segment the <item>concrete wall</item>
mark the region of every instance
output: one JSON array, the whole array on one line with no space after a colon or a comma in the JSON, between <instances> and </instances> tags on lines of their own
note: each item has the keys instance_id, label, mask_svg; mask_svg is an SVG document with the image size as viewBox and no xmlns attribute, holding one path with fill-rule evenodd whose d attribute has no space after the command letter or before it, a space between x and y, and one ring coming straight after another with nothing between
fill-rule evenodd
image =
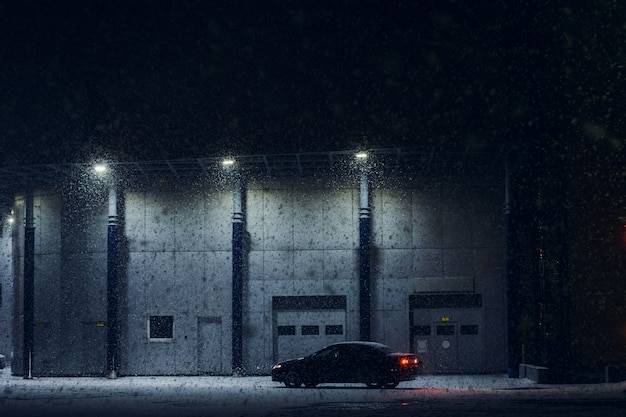
<instances>
[{"instance_id":1,"label":"concrete wall","mask_svg":"<svg viewBox=\"0 0 626 417\"><path fill-rule=\"evenodd\" d=\"M220 357L215 373L230 373L231 283L232 278L231 239L232 193L227 191L191 193L179 191L128 191L125 200L125 233L128 243L127 317L123 335L123 372L133 374L192 374L198 372L198 317L212 318L212 322L221 324L219 336L223 344L213 353ZM171 342L151 341L147 339L147 322L150 316L174 316L174 337Z\"/></svg>"},{"instance_id":2,"label":"concrete wall","mask_svg":"<svg viewBox=\"0 0 626 417\"><path fill-rule=\"evenodd\" d=\"M189 187L183 184L156 184L125 189L122 213L124 266L121 281L121 374L186 374L231 372L232 226L232 191L227 187ZM406 351L413 349L409 329L409 296L419 291L481 293L483 304L480 312L486 330L481 333L481 370L506 370L504 251L501 186L454 181L388 184L372 189L372 339ZM278 296L345 296L345 340L358 339L358 301L359 190L357 184L326 180L306 181L297 178L253 180L246 185L246 252L243 297L243 361L247 373L267 373L275 360L275 317L272 312L272 299ZM38 191L35 201L36 253L35 335L36 355L35 368L42 374L102 374L106 367L106 251L107 210L106 195L96 193L92 198ZM150 316L173 316L173 338L166 340L150 340L148 333ZM15 230L13 248L23 247L23 231ZM16 200L16 218L23 218L23 199ZM14 265L20 262L20 254L13 254ZM14 339L13 346L19 350L22 343Z\"/></svg>"},{"instance_id":3,"label":"concrete wall","mask_svg":"<svg viewBox=\"0 0 626 417\"><path fill-rule=\"evenodd\" d=\"M249 279L244 299L245 305L244 311L245 327L244 343L245 361L247 368L255 372L268 372L274 361L273 352L271 305L273 296L338 295L347 295L347 319L345 333L345 339L358 339L358 190L346 187L329 189L322 184L306 184L296 181L258 183L249 185L247 203L247 230L250 234ZM304 346L300 354L311 353Z\"/></svg>"},{"instance_id":4,"label":"concrete wall","mask_svg":"<svg viewBox=\"0 0 626 417\"><path fill-rule=\"evenodd\" d=\"M430 182L417 185L375 190L373 202L373 243L376 253L373 271L373 338L403 350L410 350L408 306L408 295L418 291L431 292L475 292L483 296L483 319L485 328L480 330L484 345L483 356L473 359L480 362L480 371L497 371L504 368L506 357L506 314L504 257L505 253L501 190L495 185L467 182Z\"/></svg>"}]
</instances>

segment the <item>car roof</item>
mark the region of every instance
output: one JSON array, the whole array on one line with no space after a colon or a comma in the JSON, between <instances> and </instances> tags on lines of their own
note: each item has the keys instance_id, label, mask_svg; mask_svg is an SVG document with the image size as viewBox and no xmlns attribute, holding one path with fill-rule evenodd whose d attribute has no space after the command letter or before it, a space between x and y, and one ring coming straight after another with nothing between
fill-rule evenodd
<instances>
[{"instance_id":1,"label":"car roof","mask_svg":"<svg viewBox=\"0 0 626 417\"><path fill-rule=\"evenodd\" d=\"M343 342L338 342L330 345L328 346L347 345L358 345L371 347L376 348L390 349L390 347L384 344L378 342L364 341L345 341Z\"/></svg>"}]
</instances>

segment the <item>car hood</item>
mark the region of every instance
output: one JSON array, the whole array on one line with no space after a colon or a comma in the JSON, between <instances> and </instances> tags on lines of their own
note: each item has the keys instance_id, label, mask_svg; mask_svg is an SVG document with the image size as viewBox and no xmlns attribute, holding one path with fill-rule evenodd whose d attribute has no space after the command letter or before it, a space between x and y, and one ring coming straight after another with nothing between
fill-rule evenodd
<instances>
[{"instance_id":1,"label":"car hood","mask_svg":"<svg viewBox=\"0 0 626 417\"><path fill-rule=\"evenodd\" d=\"M300 362L304 360L304 358L300 357L302 358L294 358L283 361L278 363L279 365L284 366L288 366L298 362Z\"/></svg>"}]
</instances>

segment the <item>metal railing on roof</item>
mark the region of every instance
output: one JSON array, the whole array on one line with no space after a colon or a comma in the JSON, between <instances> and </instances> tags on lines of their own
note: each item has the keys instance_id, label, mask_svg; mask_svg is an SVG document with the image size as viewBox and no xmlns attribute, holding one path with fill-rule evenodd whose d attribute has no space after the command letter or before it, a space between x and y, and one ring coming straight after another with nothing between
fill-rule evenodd
<instances>
[{"instance_id":1,"label":"metal railing on roof","mask_svg":"<svg viewBox=\"0 0 626 417\"><path fill-rule=\"evenodd\" d=\"M371 158L368 163L375 164L377 172L382 175L399 175L409 173L413 175L502 175L502 167L507 148L503 145L474 147L470 146L454 147L439 146L368 149L367 151ZM328 173L343 169L350 169L353 163L356 150L299 153L240 155L230 156L236 161L238 169L250 175L277 176L307 176ZM139 179L172 177L177 178L190 178L214 175L221 170L224 155L194 158L139 161L106 161L109 165L129 178ZM92 163L45 164L0 168L0 206L11 205L15 193L25 189L28 185L37 186L54 185L66 180L71 180L77 172L85 172L91 169Z\"/></svg>"}]
</instances>

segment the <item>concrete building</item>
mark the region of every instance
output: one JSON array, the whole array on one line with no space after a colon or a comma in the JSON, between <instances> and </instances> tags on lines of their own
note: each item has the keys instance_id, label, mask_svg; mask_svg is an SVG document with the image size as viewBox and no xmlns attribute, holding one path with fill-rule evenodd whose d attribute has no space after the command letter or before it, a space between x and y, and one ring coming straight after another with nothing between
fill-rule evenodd
<instances>
[{"instance_id":1,"label":"concrete building","mask_svg":"<svg viewBox=\"0 0 626 417\"><path fill-rule=\"evenodd\" d=\"M93 174L89 164L58 168L65 175L17 190L12 205L13 223L3 226L1 243L2 315L12 312L11 332L3 320L3 340L12 339L13 373L26 375L175 374L268 374L274 362L290 357L301 356L336 341L363 339L379 341L400 350L416 352L423 361L425 372L504 372L507 368L507 319L503 164L494 156L378 150L359 160L350 152L261 157L237 157L233 166L222 166L218 159L109 164L109 173Z\"/></svg>"}]
</instances>

